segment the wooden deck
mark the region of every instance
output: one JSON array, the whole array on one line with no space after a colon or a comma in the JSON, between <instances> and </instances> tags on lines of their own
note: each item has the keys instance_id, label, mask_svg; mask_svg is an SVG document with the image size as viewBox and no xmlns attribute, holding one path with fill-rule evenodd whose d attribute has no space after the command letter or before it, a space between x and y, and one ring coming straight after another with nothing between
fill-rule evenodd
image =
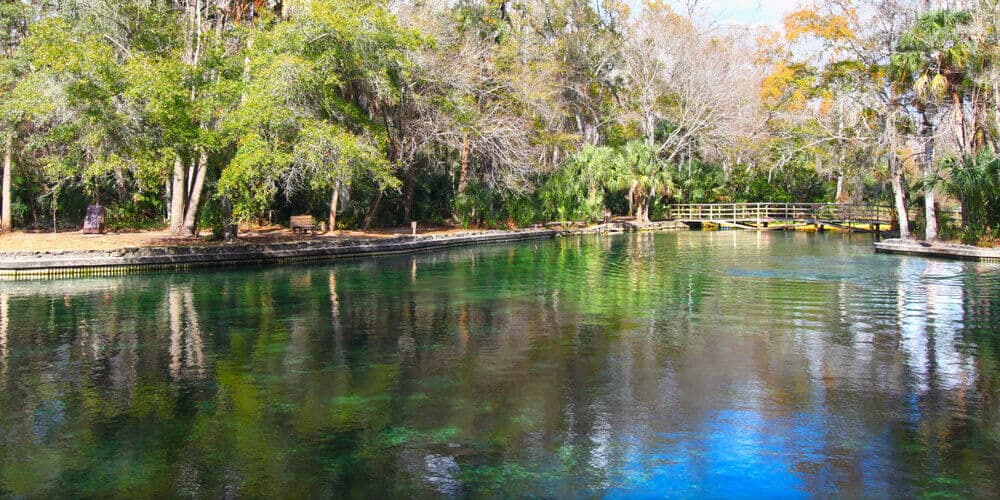
<instances>
[{"instance_id":1,"label":"wooden deck","mask_svg":"<svg viewBox=\"0 0 1000 500\"><path fill-rule=\"evenodd\" d=\"M673 205L669 207L669 218L694 226L702 226L707 224L738 229L763 230L785 230L808 226L822 230L827 228L854 231L879 231L887 229L893 222L893 213L891 207L876 205L805 203L718 203L714 204L689 204Z\"/></svg>"}]
</instances>

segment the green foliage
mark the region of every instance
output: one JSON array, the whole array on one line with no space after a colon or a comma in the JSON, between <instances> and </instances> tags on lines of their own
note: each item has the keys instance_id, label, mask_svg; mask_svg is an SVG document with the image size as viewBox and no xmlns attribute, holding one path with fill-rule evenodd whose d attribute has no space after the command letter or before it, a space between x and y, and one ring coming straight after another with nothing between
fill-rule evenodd
<instances>
[{"instance_id":1,"label":"green foliage","mask_svg":"<svg viewBox=\"0 0 1000 500\"><path fill-rule=\"evenodd\" d=\"M186 7L176 2L126 0L70 3L8 2L0 4L0 127L14 132L15 176L22 179L13 192L17 223L42 225L49 218L77 221L80 208L99 200L117 228L162 226L175 163L185 172L207 171L200 221L221 221L217 203L223 195L233 202L236 219L263 222L269 213L329 213L330 193L339 185L344 227L361 225L370 212L375 224L407 224L403 216L426 223L456 221L465 226L523 226L539 220L600 220L605 209L656 217L671 202L779 201L832 201L830 178L840 175L885 199L887 174L878 172L891 150L874 133L916 133L914 112L887 117L863 87L871 79L883 91L889 81L906 94L901 107L912 112L914 102L945 97L983 86L990 44L969 36L975 13L944 10L927 13L904 27L891 60L840 56L821 68L807 62L782 61L762 84L760 102L770 114L737 120L725 141L709 136L726 128L712 124L753 110L700 88L681 93L661 74L663 61L629 59L656 56L624 49L657 26L683 46L743 50L723 39L700 40L696 23L670 11L651 26L632 21L622 6L542 1L538 5L485 2L393 5L383 0L322 0L256 5L252 13L203 2ZM859 30L833 23L823 39L830 43L856 39ZM976 148L988 143L997 127L977 118ZM634 92L643 85L667 85L650 89L642 110ZM970 101L965 108L975 113L996 103ZM630 72L635 64L651 72L645 80ZM457 170L464 169L468 186L460 193ZM676 71L696 72L697 67L677 66Z\"/></svg>"},{"instance_id":2,"label":"green foliage","mask_svg":"<svg viewBox=\"0 0 1000 500\"><path fill-rule=\"evenodd\" d=\"M635 140L628 142L617 150L613 162L614 168L607 184L613 189L623 189L634 183L639 192L651 191L660 192L672 187L672 180L664 162L659 159L654 147L643 141Z\"/></svg>"},{"instance_id":3,"label":"green foliage","mask_svg":"<svg viewBox=\"0 0 1000 500\"><path fill-rule=\"evenodd\" d=\"M973 45L965 36L961 29L972 21L972 15L968 11L936 10L921 15L914 26L901 35L897 48L897 52L892 56L889 67L890 76L902 92L912 90L919 100L926 100L933 97L942 97L965 78L966 68L973 58Z\"/></svg>"},{"instance_id":4,"label":"green foliage","mask_svg":"<svg viewBox=\"0 0 1000 500\"><path fill-rule=\"evenodd\" d=\"M116 231L134 229L157 229L163 226L161 215L166 210L162 199L153 193L136 192L128 202L116 202L106 207L105 224L111 230Z\"/></svg>"},{"instance_id":5,"label":"green foliage","mask_svg":"<svg viewBox=\"0 0 1000 500\"><path fill-rule=\"evenodd\" d=\"M255 134L249 134L240 139L237 145L237 153L222 174L219 183L219 191L229 197L234 205L234 216L246 220L250 220L260 217L273 200L278 188L275 182L281 171L291 163L291 157L288 152L277 150L262 136Z\"/></svg>"},{"instance_id":6,"label":"green foliage","mask_svg":"<svg viewBox=\"0 0 1000 500\"><path fill-rule=\"evenodd\" d=\"M631 193L638 199L650 204L673 193L675 188L672 175L653 147L642 141L630 141L621 146L614 147L586 145L576 154L568 158L558 170L548 177L539 190L538 197L542 207L542 213L548 218L561 221L574 220L600 220L609 200L605 199L605 192Z\"/></svg>"},{"instance_id":7,"label":"green foliage","mask_svg":"<svg viewBox=\"0 0 1000 500\"><path fill-rule=\"evenodd\" d=\"M579 152L568 158L560 168L546 179L540 188L538 194L542 212L546 218L559 221L582 220L597 220L602 217L604 206L604 190L611 182L617 182L616 161L616 152L614 148L585 145Z\"/></svg>"},{"instance_id":8,"label":"green foliage","mask_svg":"<svg viewBox=\"0 0 1000 500\"><path fill-rule=\"evenodd\" d=\"M951 175L945 183L945 190L961 202L962 212L962 223L958 236L964 243L995 245L1000 239L1000 157L982 151L977 157L960 159L950 158L944 162Z\"/></svg>"},{"instance_id":9,"label":"green foliage","mask_svg":"<svg viewBox=\"0 0 1000 500\"><path fill-rule=\"evenodd\" d=\"M814 170L805 166L787 166L783 168L778 168L771 172L753 169L746 169L733 173L729 183L734 202L828 202L833 199L834 194L828 183L824 182Z\"/></svg>"},{"instance_id":10,"label":"green foliage","mask_svg":"<svg viewBox=\"0 0 1000 500\"><path fill-rule=\"evenodd\" d=\"M677 168L674 174L676 189L673 196L680 203L708 203L729 201L725 198L728 191L724 171L718 166L697 160L691 160Z\"/></svg>"}]
</instances>

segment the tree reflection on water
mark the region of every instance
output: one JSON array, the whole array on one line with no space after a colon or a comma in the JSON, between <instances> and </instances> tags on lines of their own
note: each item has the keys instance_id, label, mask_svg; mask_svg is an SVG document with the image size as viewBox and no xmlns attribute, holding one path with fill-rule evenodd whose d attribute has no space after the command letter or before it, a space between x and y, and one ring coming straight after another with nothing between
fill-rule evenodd
<instances>
[{"instance_id":1,"label":"tree reflection on water","mask_svg":"<svg viewBox=\"0 0 1000 500\"><path fill-rule=\"evenodd\" d=\"M0 284L0 493L31 496L426 495L641 495L820 494L884 496L944 493L996 496L1000 434L997 397L1000 267L872 255L866 241L837 236L720 232L572 238L316 265L172 275Z\"/></svg>"}]
</instances>

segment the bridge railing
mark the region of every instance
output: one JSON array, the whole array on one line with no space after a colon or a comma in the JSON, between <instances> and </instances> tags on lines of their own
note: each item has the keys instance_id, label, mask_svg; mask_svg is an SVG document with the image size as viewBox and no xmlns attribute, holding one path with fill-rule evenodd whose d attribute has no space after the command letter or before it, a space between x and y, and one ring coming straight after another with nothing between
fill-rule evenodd
<instances>
[{"instance_id":1,"label":"bridge railing","mask_svg":"<svg viewBox=\"0 0 1000 500\"><path fill-rule=\"evenodd\" d=\"M892 222L893 211L889 206L875 205L824 203L715 203L713 204L686 204L670 205L668 212L670 218L677 220L735 222L746 221L762 222L779 221L822 221L844 223L877 223L888 224Z\"/></svg>"}]
</instances>

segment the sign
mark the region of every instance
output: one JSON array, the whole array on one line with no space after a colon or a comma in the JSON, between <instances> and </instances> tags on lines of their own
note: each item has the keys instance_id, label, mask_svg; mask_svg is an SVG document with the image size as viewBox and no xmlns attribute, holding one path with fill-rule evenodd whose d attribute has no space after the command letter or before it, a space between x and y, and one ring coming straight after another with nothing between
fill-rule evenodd
<instances>
[{"instance_id":1,"label":"sign","mask_svg":"<svg viewBox=\"0 0 1000 500\"><path fill-rule=\"evenodd\" d=\"M87 207L86 214L84 219L83 232L85 234L99 234L104 232L104 222L105 208L100 205L92 205Z\"/></svg>"}]
</instances>

